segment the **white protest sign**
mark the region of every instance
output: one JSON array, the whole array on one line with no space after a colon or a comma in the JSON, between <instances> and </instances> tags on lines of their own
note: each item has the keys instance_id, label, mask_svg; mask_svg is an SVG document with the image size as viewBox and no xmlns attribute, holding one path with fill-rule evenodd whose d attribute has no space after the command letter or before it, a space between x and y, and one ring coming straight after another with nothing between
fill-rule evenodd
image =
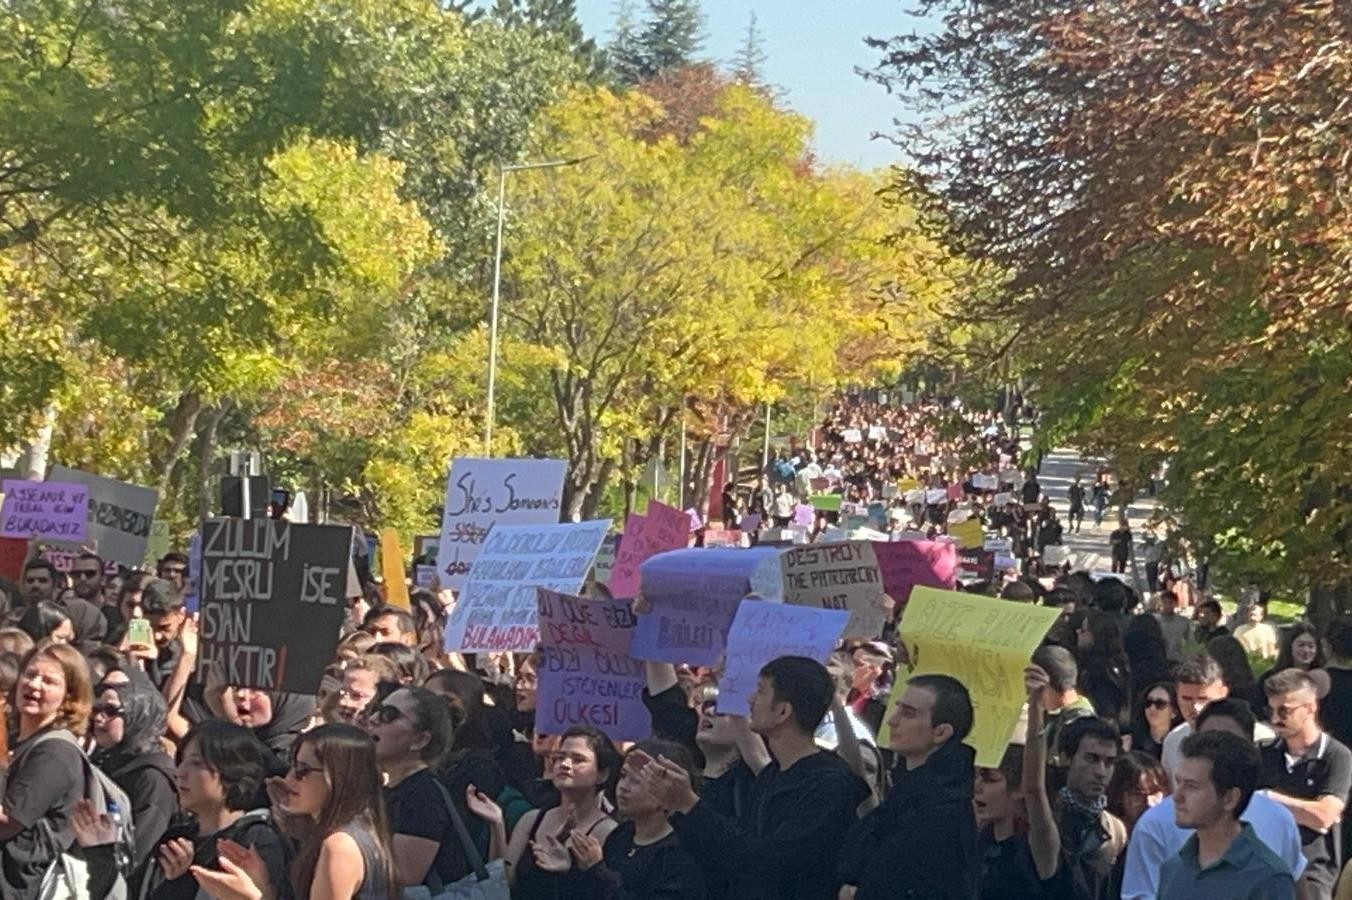
<instances>
[{"instance_id":1,"label":"white protest sign","mask_svg":"<svg viewBox=\"0 0 1352 900\"><path fill-rule=\"evenodd\" d=\"M948 503L948 491L944 488L928 489L925 494L925 500L928 505L942 505Z\"/></svg>"},{"instance_id":2,"label":"white protest sign","mask_svg":"<svg viewBox=\"0 0 1352 900\"><path fill-rule=\"evenodd\" d=\"M539 640L536 587L573 595L581 589L599 548L610 527L610 519L578 523L506 526L498 524L489 532L451 614L445 632L445 649L460 652L532 651Z\"/></svg>"},{"instance_id":3,"label":"white protest sign","mask_svg":"<svg viewBox=\"0 0 1352 900\"><path fill-rule=\"evenodd\" d=\"M837 643L851 614L846 610L832 610L746 600L739 605L728 635L725 672L719 683L718 713L749 716L749 698L756 688L760 670L770 661L781 656L805 656L824 663Z\"/></svg>"},{"instance_id":4,"label":"white protest sign","mask_svg":"<svg viewBox=\"0 0 1352 900\"><path fill-rule=\"evenodd\" d=\"M863 435L860 429L856 428L847 428L842 433L842 437L845 443L860 443L863 439Z\"/></svg>"},{"instance_id":5,"label":"white protest sign","mask_svg":"<svg viewBox=\"0 0 1352 900\"><path fill-rule=\"evenodd\" d=\"M89 521L87 541L104 560L112 560L130 567L141 567L144 563L158 498L156 490L57 465L51 468L48 477L50 481L69 482L85 485L89 490Z\"/></svg>"},{"instance_id":6,"label":"white protest sign","mask_svg":"<svg viewBox=\"0 0 1352 900\"><path fill-rule=\"evenodd\" d=\"M885 428L877 425L869 426L868 435L868 439L872 441L882 441L886 439L887 433Z\"/></svg>"},{"instance_id":7,"label":"white protest sign","mask_svg":"<svg viewBox=\"0 0 1352 900\"><path fill-rule=\"evenodd\" d=\"M826 609L847 610L852 614L845 632L850 636L877 637L886 621L887 613L883 605L884 588L876 554L872 545L865 540L794 547L781 553L780 563L783 574L783 595L785 604Z\"/></svg>"},{"instance_id":8,"label":"white protest sign","mask_svg":"<svg viewBox=\"0 0 1352 900\"><path fill-rule=\"evenodd\" d=\"M563 460L459 458L453 461L449 476L437 560L443 587L458 590L463 587L488 534L495 525L553 524L559 521L566 465Z\"/></svg>"}]
</instances>

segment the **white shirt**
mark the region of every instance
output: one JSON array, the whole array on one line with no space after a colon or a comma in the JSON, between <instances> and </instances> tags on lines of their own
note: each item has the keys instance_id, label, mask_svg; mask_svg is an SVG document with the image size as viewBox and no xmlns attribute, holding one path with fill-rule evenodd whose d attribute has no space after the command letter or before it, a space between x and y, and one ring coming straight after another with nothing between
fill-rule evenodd
<instances>
[{"instance_id":1,"label":"white shirt","mask_svg":"<svg viewBox=\"0 0 1352 900\"><path fill-rule=\"evenodd\" d=\"M1155 900L1158 894L1160 870L1165 861L1177 854L1194 831L1176 826L1174 799L1170 796L1151 809L1147 810L1137 822L1128 843L1121 895L1122 900ZM1288 810L1266 796L1255 792L1240 819L1252 826L1258 838L1289 866L1294 879L1299 880L1307 862L1302 853L1299 831L1293 816Z\"/></svg>"},{"instance_id":2,"label":"white shirt","mask_svg":"<svg viewBox=\"0 0 1352 900\"><path fill-rule=\"evenodd\" d=\"M1181 747L1183 740L1193 733L1193 726L1185 721L1172 729L1165 737L1162 743L1161 756L1161 763L1169 777L1171 785L1175 773L1182 760L1182 751Z\"/></svg>"}]
</instances>

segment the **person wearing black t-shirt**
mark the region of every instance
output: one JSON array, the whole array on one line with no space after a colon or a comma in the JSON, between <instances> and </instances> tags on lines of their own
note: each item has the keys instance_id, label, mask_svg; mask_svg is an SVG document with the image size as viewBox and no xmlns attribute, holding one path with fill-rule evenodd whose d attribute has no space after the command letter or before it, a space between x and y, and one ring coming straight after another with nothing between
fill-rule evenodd
<instances>
[{"instance_id":1,"label":"person wearing black t-shirt","mask_svg":"<svg viewBox=\"0 0 1352 900\"><path fill-rule=\"evenodd\" d=\"M1352 783L1352 750L1319 727L1317 687L1306 672L1291 668L1270 677L1264 684L1272 714L1271 723L1278 739L1260 748L1263 766L1261 783L1269 797L1290 811L1297 822L1307 866L1298 885L1305 900L1324 900L1331 897L1342 864L1341 831L1339 825Z\"/></svg>"},{"instance_id":2,"label":"person wearing black t-shirt","mask_svg":"<svg viewBox=\"0 0 1352 900\"><path fill-rule=\"evenodd\" d=\"M464 877L471 872L450 818L446 792L430 768L446 753L451 737L450 709L442 699L424 688L401 688L390 695L369 718L368 729L376 745L377 760L386 779L385 793L397 876L401 887L428 885L435 889Z\"/></svg>"},{"instance_id":3,"label":"person wearing black t-shirt","mask_svg":"<svg viewBox=\"0 0 1352 900\"><path fill-rule=\"evenodd\" d=\"M977 767L974 801L976 820L980 833L978 849L981 865L980 900L1042 900L1046 894L1030 848L1026 829L1019 829L1020 809L1023 802L1023 773L1024 747L1017 745L1009 745L998 768Z\"/></svg>"}]
</instances>

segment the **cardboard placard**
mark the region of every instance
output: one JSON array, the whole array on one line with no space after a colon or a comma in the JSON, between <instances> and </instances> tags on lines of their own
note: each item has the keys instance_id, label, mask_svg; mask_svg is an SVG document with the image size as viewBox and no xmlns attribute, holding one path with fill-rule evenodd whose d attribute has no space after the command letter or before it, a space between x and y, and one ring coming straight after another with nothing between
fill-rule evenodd
<instances>
[{"instance_id":1,"label":"cardboard placard","mask_svg":"<svg viewBox=\"0 0 1352 900\"><path fill-rule=\"evenodd\" d=\"M485 541L445 628L445 649L460 652L531 651L539 641L536 588L542 588L575 595L584 583L600 545L610 527L610 519L582 523L494 526Z\"/></svg>"},{"instance_id":2,"label":"cardboard placard","mask_svg":"<svg viewBox=\"0 0 1352 900\"><path fill-rule=\"evenodd\" d=\"M382 576L387 604L406 610L410 609L410 599L404 560L398 532L394 529L383 529L380 533L380 551Z\"/></svg>"},{"instance_id":3,"label":"cardboard placard","mask_svg":"<svg viewBox=\"0 0 1352 900\"><path fill-rule=\"evenodd\" d=\"M557 735L576 725L594 725L616 741L638 741L651 735L651 718L641 696L646 685L645 666L631 657L630 646L637 620L628 602L595 600L541 589L537 591L537 601L541 659L535 723L536 734Z\"/></svg>"},{"instance_id":4,"label":"cardboard placard","mask_svg":"<svg viewBox=\"0 0 1352 900\"><path fill-rule=\"evenodd\" d=\"M659 553L686 547L689 542L689 517L685 512L653 500L648 503L647 514L643 516L632 514L628 517L609 585L612 595L617 598L632 598L639 592L640 584L639 568L645 560Z\"/></svg>"},{"instance_id":5,"label":"cardboard placard","mask_svg":"<svg viewBox=\"0 0 1352 900\"><path fill-rule=\"evenodd\" d=\"M977 750L976 764L985 767L998 767L1018 721L1025 699L1022 671L1060 613L1058 608L1008 602L984 596L918 587L913 593L898 629L909 660L904 677L897 678L878 741L885 746L891 733L886 723L909 678L921 674L946 674L964 683L971 695L975 712L973 729L966 742Z\"/></svg>"},{"instance_id":6,"label":"cardboard placard","mask_svg":"<svg viewBox=\"0 0 1352 900\"><path fill-rule=\"evenodd\" d=\"M969 519L964 521L948 525L948 533L957 543L960 548L981 548L984 540L984 527L980 519Z\"/></svg>"},{"instance_id":7,"label":"cardboard placard","mask_svg":"<svg viewBox=\"0 0 1352 900\"><path fill-rule=\"evenodd\" d=\"M89 505L87 542L96 548L96 552L106 560L112 560L129 567L139 567L144 562L158 499L157 490L61 466L53 466L49 473L49 480L82 484L89 489Z\"/></svg>"},{"instance_id":8,"label":"cardboard placard","mask_svg":"<svg viewBox=\"0 0 1352 900\"><path fill-rule=\"evenodd\" d=\"M21 581L24 567L27 561L29 549L29 540L17 538L0 538L0 576L17 583Z\"/></svg>"},{"instance_id":9,"label":"cardboard placard","mask_svg":"<svg viewBox=\"0 0 1352 900\"><path fill-rule=\"evenodd\" d=\"M921 586L951 590L955 585L955 578L958 562L956 545L947 541L902 541L873 544L885 592L901 607L909 601L913 588Z\"/></svg>"},{"instance_id":10,"label":"cardboard placard","mask_svg":"<svg viewBox=\"0 0 1352 900\"><path fill-rule=\"evenodd\" d=\"M640 618L631 648L636 659L707 666L717 665L723 654L729 628L741 599L752 594L778 599L781 592L777 547L761 546L748 549L689 549L672 551L652 557L641 566L642 592L653 610Z\"/></svg>"},{"instance_id":11,"label":"cardboard placard","mask_svg":"<svg viewBox=\"0 0 1352 900\"><path fill-rule=\"evenodd\" d=\"M620 535L608 534L603 541L593 562L593 580L597 583L608 587L614 568L618 553L622 540Z\"/></svg>"},{"instance_id":12,"label":"cardboard placard","mask_svg":"<svg viewBox=\"0 0 1352 900\"><path fill-rule=\"evenodd\" d=\"M352 547L352 528L340 526L296 525L273 519L212 518L202 521L199 590L201 652L199 678L213 666L219 666L228 685L313 695L336 651L341 625L347 614L345 588Z\"/></svg>"},{"instance_id":13,"label":"cardboard placard","mask_svg":"<svg viewBox=\"0 0 1352 900\"><path fill-rule=\"evenodd\" d=\"M838 643L850 617L848 610L833 610L747 600L739 605L728 635L726 668L720 681L717 707L719 714L749 716L749 699L756 688L760 670L770 661L782 656L804 656L824 663Z\"/></svg>"},{"instance_id":14,"label":"cardboard placard","mask_svg":"<svg viewBox=\"0 0 1352 900\"><path fill-rule=\"evenodd\" d=\"M448 478L437 560L443 586L457 591L463 587L491 529L500 525L552 524L559 522L566 465L564 460L458 458L453 461Z\"/></svg>"},{"instance_id":15,"label":"cardboard placard","mask_svg":"<svg viewBox=\"0 0 1352 900\"><path fill-rule=\"evenodd\" d=\"M812 509L819 511L834 512L840 512L843 504L843 496L839 494L820 494L809 497L809 503Z\"/></svg>"},{"instance_id":16,"label":"cardboard placard","mask_svg":"<svg viewBox=\"0 0 1352 900\"><path fill-rule=\"evenodd\" d=\"M874 545L864 540L797 547L781 552L784 603L821 609L848 610L851 614L844 633L848 636L874 638L881 632L887 618L883 597L884 589Z\"/></svg>"},{"instance_id":17,"label":"cardboard placard","mask_svg":"<svg viewBox=\"0 0 1352 900\"><path fill-rule=\"evenodd\" d=\"M5 479L3 483L4 504L0 508L0 537L78 542L84 541L87 536L89 520L89 492L86 486L70 482Z\"/></svg>"}]
</instances>

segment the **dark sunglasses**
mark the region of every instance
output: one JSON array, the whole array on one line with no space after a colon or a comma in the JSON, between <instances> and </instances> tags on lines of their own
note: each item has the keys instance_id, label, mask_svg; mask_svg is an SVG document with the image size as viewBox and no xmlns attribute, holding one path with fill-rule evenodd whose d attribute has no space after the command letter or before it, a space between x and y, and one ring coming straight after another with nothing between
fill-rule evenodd
<instances>
[{"instance_id":1,"label":"dark sunglasses","mask_svg":"<svg viewBox=\"0 0 1352 900\"><path fill-rule=\"evenodd\" d=\"M97 578L100 574L99 570L95 569L74 569L71 573L74 578L85 579L90 579Z\"/></svg>"},{"instance_id":2,"label":"dark sunglasses","mask_svg":"<svg viewBox=\"0 0 1352 900\"><path fill-rule=\"evenodd\" d=\"M121 717L123 714L123 708L112 704L97 704L92 707L91 712L95 714L100 714L106 717L113 718Z\"/></svg>"},{"instance_id":3,"label":"dark sunglasses","mask_svg":"<svg viewBox=\"0 0 1352 900\"><path fill-rule=\"evenodd\" d=\"M184 575L187 573L187 569L182 567L165 567L160 570L160 576L165 578L178 575Z\"/></svg>"},{"instance_id":4,"label":"dark sunglasses","mask_svg":"<svg viewBox=\"0 0 1352 900\"><path fill-rule=\"evenodd\" d=\"M1158 710L1169 708L1171 706L1171 702L1167 699L1158 699L1150 699L1146 701L1146 705L1151 708Z\"/></svg>"},{"instance_id":5,"label":"dark sunglasses","mask_svg":"<svg viewBox=\"0 0 1352 900\"><path fill-rule=\"evenodd\" d=\"M389 724L401 718L406 718L405 714L396 707L387 704L379 707L371 714L370 718L375 722L382 724Z\"/></svg>"}]
</instances>

